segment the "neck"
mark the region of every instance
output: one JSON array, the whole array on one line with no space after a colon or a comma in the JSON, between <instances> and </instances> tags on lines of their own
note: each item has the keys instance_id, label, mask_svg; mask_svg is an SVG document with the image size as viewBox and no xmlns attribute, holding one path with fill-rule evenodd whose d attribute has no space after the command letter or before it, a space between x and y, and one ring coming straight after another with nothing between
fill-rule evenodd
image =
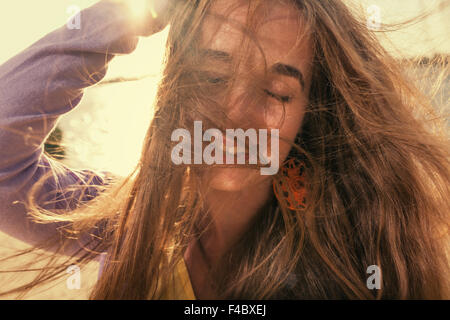
<instances>
[{"instance_id":1,"label":"neck","mask_svg":"<svg viewBox=\"0 0 450 320\"><path fill-rule=\"evenodd\" d=\"M270 194L270 183L269 182L237 192L231 192L214 190L209 193L207 199L207 203L211 219L211 225L200 239L200 241L207 259L211 265L215 262L233 246L251 227L253 221L259 211L266 203Z\"/></svg>"},{"instance_id":2,"label":"neck","mask_svg":"<svg viewBox=\"0 0 450 320\"><path fill-rule=\"evenodd\" d=\"M239 192L212 191L206 196L208 212L211 218L211 223L199 240L191 243L185 252L184 257L189 274L192 286L197 299L216 299L218 296L214 284L215 283L210 274L211 268L216 265L219 260L250 228L254 219L259 211L266 203L270 194L270 183L265 183L253 188L244 190Z\"/></svg>"}]
</instances>

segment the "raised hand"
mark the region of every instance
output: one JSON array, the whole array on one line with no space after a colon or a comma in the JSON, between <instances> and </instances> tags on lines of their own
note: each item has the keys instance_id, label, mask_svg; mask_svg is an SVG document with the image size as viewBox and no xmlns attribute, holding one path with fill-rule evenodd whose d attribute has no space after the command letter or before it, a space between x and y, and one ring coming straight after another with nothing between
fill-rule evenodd
<instances>
[{"instance_id":1,"label":"raised hand","mask_svg":"<svg viewBox=\"0 0 450 320\"><path fill-rule=\"evenodd\" d=\"M132 14L138 28L139 35L148 36L160 31L166 27L170 20L171 15L172 15L176 4L185 0L106 0L121 3L126 5Z\"/></svg>"}]
</instances>

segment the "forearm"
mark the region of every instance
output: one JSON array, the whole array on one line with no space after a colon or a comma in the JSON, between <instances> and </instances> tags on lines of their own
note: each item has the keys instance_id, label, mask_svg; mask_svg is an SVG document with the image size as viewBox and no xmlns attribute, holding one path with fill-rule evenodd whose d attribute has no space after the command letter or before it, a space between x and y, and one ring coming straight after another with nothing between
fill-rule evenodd
<instances>
[{"instance_id":1,"label":"forearm","mask_svg":"<svg viewBox=\"0 0 450 320\"><path fill-rule=\"evenodd\" d=\"M108 63L114 55L131 53L135 48L138 40L129 15L121 5L108 1L103 1L81 12L81 29L70 30L65 26L49 34L4 64L0 66L0 224L1 230L25 241L32 242L54 230L54 226L45 225L29 225L29 233L24 230L27 219L24 203L31 188L40 178L49 173L58 177L45 184L42 193L58 191L71 184L79 184L92 178L91 184L100 184L104 182L94 177L85 176L62 166L57 170L51 165L51 161L43 155L43 145L47 137L54 128L59 117L73 109L79 102L83 93L83 89L101 80L105 75Z\"/></svg>"},{"instance_id":2,"label":"forearm","mask_svg":"<svg viewBox=\"0 0 450 320\"><path fill-rule=\"evenodd\" d=\"M97 4L81 12L82 28L70 30L65 26L51 33L1 66L0 71L0 182L11 177L8 168L31 157L38 158L44 141L54 127L59 116L73 109L81 99L84 88L94 84L103 78L106 72L107 64L115 54L124 54L133 51L137 43L137 38L132 32L128 16L123 14L122 6L106 1Z\"/></svg>"}]
</instances>

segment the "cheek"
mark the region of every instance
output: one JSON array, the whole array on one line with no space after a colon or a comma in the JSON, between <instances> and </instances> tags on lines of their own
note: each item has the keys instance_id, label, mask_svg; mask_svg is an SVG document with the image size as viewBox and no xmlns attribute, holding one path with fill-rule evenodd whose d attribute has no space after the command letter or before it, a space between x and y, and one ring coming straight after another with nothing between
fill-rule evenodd
<instances>
[{"instance_id":1,"label":"cheek","mask_svg":"<svg viewBox=\"0 0 450 320\"><path fill-rule=\"evenodd\" d=\"M272 101L272 102L266 104L261 115L265 124L269 128L278 128L282 130L286 131L286 133L290 133L299 129L303 118L307 103L303 97L299 100L288 103L284 105L280 102L276 101L277 102Z\"/></svg>"},{"instance_id":2,"label":"cheek","mask_svg":"<svg viewBox=\"0 0 450 320\"><path fill-rule=\"evenodd\" d=\"M270 128L280 128L280 130L283 126L283 118L285 118L287 114L287 110L286 109L284 110L282 105L276 104L270 104L264 108L264 117L265 125Z\"/></svg>"},{"instance_id":3,"label":"cheek","mask_svg":"<svg viewBox=\"0 0 450 320\"><path fill-rule=\"evenodd\" d=\"M290 144L284 141L294 142L297 135L300 131L304 116L306 108L304 104L298 104L296 105L292 105L292 108L287 106L284 120L280 129L280 142L279 147L280 157L280 161L283 161L287 156L292 148Z\"/></svg>"}]
</instances>

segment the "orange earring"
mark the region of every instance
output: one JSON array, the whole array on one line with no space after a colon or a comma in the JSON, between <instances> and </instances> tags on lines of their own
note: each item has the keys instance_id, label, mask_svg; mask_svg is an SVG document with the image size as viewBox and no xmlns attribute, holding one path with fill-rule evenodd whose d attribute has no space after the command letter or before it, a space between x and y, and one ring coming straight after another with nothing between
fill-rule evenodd
<instances>
[{"instance_id":1,"label":"orange earring","mask_svg":"<svg viewBox=\"0 0 450 320\"><path fill-rule=\"evenodd\" d=\"M304 163L297 159L291 158L284 163L280 169L280 174L288 179L284 180L280 180L279 184L280 190L280 194L278 194L276 188L277 181L274 178L273 184L274 192L277 198L280 203L285 203L290 210L304 210L306 207L306 187L305 172L306 168Z\"/></svg>"}]
</instances>

